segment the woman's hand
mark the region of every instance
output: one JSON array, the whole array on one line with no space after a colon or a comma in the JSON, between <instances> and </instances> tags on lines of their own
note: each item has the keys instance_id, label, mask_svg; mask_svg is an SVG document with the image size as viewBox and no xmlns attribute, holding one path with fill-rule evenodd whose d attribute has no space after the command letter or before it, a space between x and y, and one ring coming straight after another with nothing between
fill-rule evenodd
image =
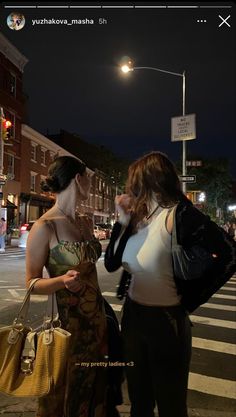
<instances>
[{"instance_id":1,"label":"woman's hand","mask_svg":"<svg viewBox=\"0 0 236 417\"><path fill-rule=\"evenodd\" d=\"M122 224L123 226L127 226L129 222L131 217L132 203L131 197L127 194L123 194L121 195L117 195L115 198L115 200L116 210L118 214L118 222Z\"/></svg>"},{"instance_id":2,"label":"woman's hand","mask_svg":"<svg viewBox=\"0 0 236 417\"><path fill-rule=\"evenodd\" d=\"M68 270L62 277L63 282L66 288L70 291L75 293L76 292L80 291L82 287L82 284L79 277L80 273L78 271L72 270Z\"/></svg>"},{"instance_id":3,"label":"woman's hand","mask_svg":"<svg viewBox=\"0 0 236 417\"><path fill-rule=\"evenodd\" d=\"M129 214L131 210L132 206L132 204L131 197L127 194L120 194L122 195L117 195L115 198L115 204L123 209L126 214Z\"/></svg>"}]
</instances>

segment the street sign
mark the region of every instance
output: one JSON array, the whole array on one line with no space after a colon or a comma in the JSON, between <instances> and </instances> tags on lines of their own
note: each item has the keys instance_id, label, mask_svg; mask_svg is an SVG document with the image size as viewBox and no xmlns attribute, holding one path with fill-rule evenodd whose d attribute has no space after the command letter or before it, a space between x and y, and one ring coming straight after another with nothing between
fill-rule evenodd
<instances>
[{"instance_id":1,"label":"street sign","mask_svg":"<svg viewBox=\"0 0 236 417\"><path fill-rule=\"evenodd\" d=\"M184 116L176 117L171 118L171 141L182 141L196 139L196 131L195 114L192 114Z\"/></svg>"},{"instance_id":2,"label":"street sign","mask_svg":"<svg viewBox=\"0 0 236 417\"><path fill-rule=\"evenodd\" d=\"M200 160L187 160L186 162L186 166L188 166L197 167L202 166L202 161Z\"/></svg>"},{"instance_id":3,"label":"street sign","mask_svg":"<svg viewBox=\"0 0 236 417\"><path fill-rule=\"evenodd\" d=\"M196 175L184 175L186 176L180 175L182 176L179 176L180 181L182 182L191 183L195 183L196 181Z\"/></svg>"}]
</instances>

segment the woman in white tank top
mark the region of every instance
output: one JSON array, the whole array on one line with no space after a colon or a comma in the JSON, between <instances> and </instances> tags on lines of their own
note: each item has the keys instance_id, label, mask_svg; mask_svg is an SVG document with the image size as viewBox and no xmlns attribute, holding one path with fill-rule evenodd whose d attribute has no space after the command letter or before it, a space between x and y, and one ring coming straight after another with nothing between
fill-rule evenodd
<instances>
[{"instance_id":1,"label":"woman in white tank top","mask_svg":"<svg viewBox=\"0 0 236 417\"><path fill-rule=\"evenodd\" d=\"M122 331L124 355L127 364L126 371L129 395L131 403L131 417L154 417L154 407L158 407L159 417L188 417L186 401L189 366L191 354L191 329L188 315L181 305L174 280L171 253L171 236L173 220L173 208L184 198L174 166L167 156L159 152L152 152L139 159L130 166L126 188L128 193L116 197L116 202L119 213L119 221L122 225L120 235L112 250L115 255L120 249L122 238L126 233L127 225L133 229L121 256L121 262L124 269L130 273L132 277L124 307L122 322ZM107 250L111 259L111 244Z\"/></svg>"}]
</instances>

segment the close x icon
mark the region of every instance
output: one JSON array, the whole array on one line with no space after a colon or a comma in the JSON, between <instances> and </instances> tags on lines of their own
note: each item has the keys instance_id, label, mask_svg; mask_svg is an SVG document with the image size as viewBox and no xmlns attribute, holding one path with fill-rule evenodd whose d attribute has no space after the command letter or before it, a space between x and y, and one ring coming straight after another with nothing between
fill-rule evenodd
<instances>
[{"instance_id":1,"label":"close x icon","mask_svg":"<svg viewBox=\"0 0 236 417\"><path fill-rule=\"evenodd\" d=\"M218 27L220 27L224 25L224 24L228 26L228 27L232 27L231 26L228 21L230 19L231 15L229 15L225 18L220 15L218 15L221 20L221 22Z\"/></svg>"}]
</instances>

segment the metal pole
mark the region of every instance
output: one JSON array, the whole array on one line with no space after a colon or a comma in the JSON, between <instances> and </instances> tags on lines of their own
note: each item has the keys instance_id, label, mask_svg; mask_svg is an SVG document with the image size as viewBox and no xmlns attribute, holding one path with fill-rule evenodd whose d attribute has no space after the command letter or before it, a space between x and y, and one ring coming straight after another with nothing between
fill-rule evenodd
<instances>
[{"instance_id":1,"label":"metal pole","mask_svg":"<svg viewBox=\"0 0 236 417\"><path fill-rule=\"evenodd\" d=\"M182 142L182 175L185 176L186 174L186 142L184 139ZM183 73L183 94L183 102L182 104L183 106L182 111L184 117L185 115L185 102L186 94L185 77L185 70ZM186 182L183 181L182 184L182 189L183 193L186 193Z\"/></svg>"},{"instance_id":2,"label":"metal pole","mask_svg":"<svg viewBox=\"0 0 236 417\"><path fill-rule=\"evenodd\" d=\"M128 70L130 71L146 69L152 70L169 74L182 77L182 115L185 116L185 106L186 94L185 75L185 71L183 71L182 75L181 73L177 73L170 71L165 70L154 67L141 66L139 67L132 67ZM182 175L185 176L187 172L186 165L186 141L182 139ZM182 181L182 190L186 195L186 190L187 186L186 182Z\"/></svg>"},{"instance_id":3,"label":"metal pole","mask_svg":"<svg viewBox=\"0 0 236 417\"><path fill-rule=\"evenodd\" d=\"M4 152L4 143L3 136L2 125L4 117L4 114L3 109L4 108L0 107L0 174L3 174ZM3 190L2 185L0 185L0 213L2 217L1 208L2 210L2 197L1 197Z\"/></svg>"}]
</instances>

